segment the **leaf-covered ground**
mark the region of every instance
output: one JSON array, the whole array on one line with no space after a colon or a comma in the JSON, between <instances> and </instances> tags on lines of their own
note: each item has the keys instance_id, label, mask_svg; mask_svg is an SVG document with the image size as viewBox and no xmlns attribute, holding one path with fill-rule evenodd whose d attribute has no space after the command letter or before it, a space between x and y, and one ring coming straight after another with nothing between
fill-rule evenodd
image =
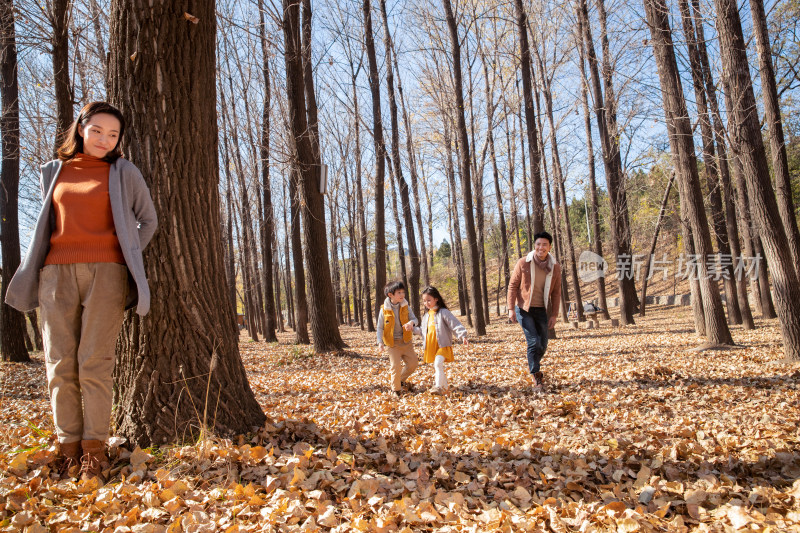
<instances>
[{"instance_id":1,"label":"leaf-covered ground","mask_svg":"<svg viewBox=\"0 0 800 533\"><path fill-rule=\"evenodd\" d=\"M446 365L452 393L443 397L427 393L433 382L432 365L422 365L412 379L417 391L398 398L388 393L388 361L374 347L374 337L355 328L342 328L350 351L337 355L311 356L309 350L290 345L291 332L281 336L280 345L242 342L241 349L253 390L270 420L258 433L232 441L213 439L190 446L146 450L115 448L114 478L105 486L52 480L48 475L54 454L41 355L30 365L4 364L0 453L0 530L5 531L511 531L800 531L800 365L778 366L767 364L783 356L777 321L759 321L753 333L734 327L735 350L698 352L688 309L654 309L633 327L575 331L560 323L543 362L548 392L535 393L526 377L523 337L517 325L492 323L487 336L456 348L456 362Z\"/></svg>"}]
</instances>

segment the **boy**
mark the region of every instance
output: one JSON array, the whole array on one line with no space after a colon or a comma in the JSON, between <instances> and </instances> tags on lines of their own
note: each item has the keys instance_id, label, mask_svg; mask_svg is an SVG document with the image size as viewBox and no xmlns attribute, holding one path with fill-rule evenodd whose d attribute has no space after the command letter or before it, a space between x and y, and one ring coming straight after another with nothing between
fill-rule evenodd
<instances>
[{"instance_id":1,"label":"boy","mask_svg":"<svg viewBox=\"0 0 800 533\"><path fill-rule=\"evenodd\" d=\"M379 313L377 324L377 343L382 353L388 346L388 352L390 363L391 389L399 397L404 386L410 390L412 386L406 381L417 367L418 362L413 343L413 328L418 325L418 321L405 298L406 292L405 285L399 281L393 281L386 285L384 292L387 297Z\"/></svg>"}]
</instances>

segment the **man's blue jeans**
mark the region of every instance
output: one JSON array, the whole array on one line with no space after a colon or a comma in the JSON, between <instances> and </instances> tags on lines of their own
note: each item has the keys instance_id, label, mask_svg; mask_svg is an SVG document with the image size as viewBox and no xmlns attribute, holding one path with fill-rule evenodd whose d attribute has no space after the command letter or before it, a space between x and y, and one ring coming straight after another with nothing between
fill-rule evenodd
<instances>
[{"instance_id":1,"label":"man's blue jeans","mask_svg":"<svg viewBox=\"0 0 800 533\"><path fill-rule=\"evenodd\" d=\"M518 322L523 329L527 344L527 357L530 373L534 374L540 371L540 362L546 350L548 341L548 318L546 309L541 307L531 307L528 312L515 305L515 312Z\"/></svg>"}]
</instances>

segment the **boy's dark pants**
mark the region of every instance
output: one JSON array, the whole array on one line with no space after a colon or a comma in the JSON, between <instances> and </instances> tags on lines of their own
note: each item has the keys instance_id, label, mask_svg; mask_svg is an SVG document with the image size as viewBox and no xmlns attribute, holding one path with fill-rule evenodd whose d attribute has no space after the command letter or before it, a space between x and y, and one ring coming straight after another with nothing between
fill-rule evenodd
<instances>
[{"instance_id":1,"label":"boy's dark pants","mask_svg":"<svg viewBox=\"0 0 800 533\"><path fill-rule=\"evenodd\" d=\"M527 357L529 370L532 375L540 371L540 362L546 350L548 341L548 318L546 309L542 307L531 307L528 312L515 305L515 311L518 323L521 325L527 342Z\"/></svg>"}]
</instances>

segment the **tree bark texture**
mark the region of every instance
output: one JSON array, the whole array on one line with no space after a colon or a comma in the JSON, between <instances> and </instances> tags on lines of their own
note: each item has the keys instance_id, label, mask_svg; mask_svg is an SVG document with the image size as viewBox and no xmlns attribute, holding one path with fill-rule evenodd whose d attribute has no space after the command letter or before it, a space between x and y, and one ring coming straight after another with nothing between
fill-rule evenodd
<instances>
[{"instance_id":1,"label":"tree bark texture","mask_svg":"<svg viewBox=\"0 0 800 533\"><path fill-rule=\"evenodd\" d=\"M691 126L680 80L680 76L675 56L667 6L664 0L645 0L645 9L658 69L662 96L674 165L680 193L685 199L681 207L686 209L698 257L697 265L706 329L706 336L710 343L717 345L733 343L726 319L717 281L712 279L708 271L708 261L714 254L700 184Z\"/></svg>"},{"instance_id":2,"label":"tree bark texture","mask_svg":"<svg viewBox=\"0 0 800 533\"><path fill-rule=\"evenodd\" d=\"M73 119L73 94L69 66L69 23L71 7L71 0L53 0L51 8L50 19L53 31L51 46L52 52L53 76L56 106L56 128L54 154L63 141L65 134L69 128Z\"/></svg>"},{"instance_id":3,"label":"tree bark texture","mask_svg":"<svg viewBox=\"0 0 800 533\"><path fill-rule=\"evenodd\" d=\"M250 432L266 420L251 390L238 351L234 309L230 306L225 281L219 214L215 63L216 22L214 1L194 2L192 15L199 19L196 25L184 18L184 8L138 0L112 1L110 17L110 97L123 113L129 128L124 148L149 185L160 220L160 228L143 256L153 299L148 316L128 315L121 335L115 375L116 431L140 447L191 439L210 431L219 434Z\"/></svg>"},{"instance_id":4,"label":"tree bark texture","mask_svg":"<svg viewBox=\"0 0 800 533\"><path fill-rule=\"evenodd\" d=\"M3 361L26 362L30 360L25 344L25 319L23 314L5 303L8 284L19 266L21 258L20 251L18 213L20 168L20 135L18 71L14 9L12 0L0 0L0 99L2 103L2 114L0 118L0 130L2 130L2 150L3 162L0 177L0 246L2 250L2 274L0 280L0 357Z\"/></svg>"},{"instance_id":5,"label":"tree bark texture","mask_svg":"<svg viewBox=\"0 0 800 533\"><path fill-rule=\"evenodd\" d=\"M758 229L769 265L775 294L776 307L782 334L786 359L792 361L800 361L800 287L783 223L769 176L766 153L763 143L746 53L746 47L736 2L732 0L715 0L721 54L724 71L733 106L729 111L733 117L733 127L730 132L740 148L739 159L742 166L752 213Z\"/></svg>"}]
</instances>

